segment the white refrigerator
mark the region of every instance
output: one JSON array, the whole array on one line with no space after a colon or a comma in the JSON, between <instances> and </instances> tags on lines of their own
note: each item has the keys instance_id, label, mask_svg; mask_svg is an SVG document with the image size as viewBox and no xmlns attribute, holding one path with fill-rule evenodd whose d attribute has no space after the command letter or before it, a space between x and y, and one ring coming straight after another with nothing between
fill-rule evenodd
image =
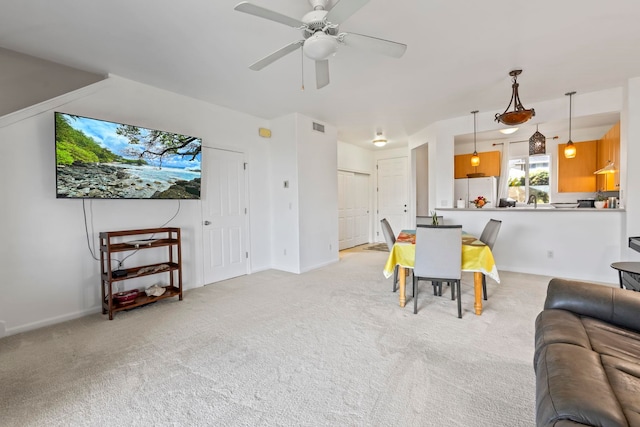
<instances>
[{"instance_id":1,"label":"white refrigerator","mask_svg":"<svg viewBox=\"0 0 640 427\"><path fill-rule=\"evenodd\" d=\"M461 199L464 203L464 209L474 205L469 202L479 196L483 196L490 202L487 207L498 207L497 192L497 177L464 178L454 179L454 206L458 208Z\"/></svg>"}]
</instances>

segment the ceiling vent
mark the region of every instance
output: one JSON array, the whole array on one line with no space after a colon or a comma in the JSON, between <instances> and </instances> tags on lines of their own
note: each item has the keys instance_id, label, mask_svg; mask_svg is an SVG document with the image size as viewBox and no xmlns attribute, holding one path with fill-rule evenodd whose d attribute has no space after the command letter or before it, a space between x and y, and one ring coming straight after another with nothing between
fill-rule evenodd
<instances>
[{"instance_id":1,"label":"ceiling vent","mask_svg":"<svg viewBox=\"0 0 640 427\"><path fill-rule=\"evenodd\" d=\"M313 130L324 133L325 131L325 126L321 124L314 122L313 123Z\"/></svg>"}]
</instances>

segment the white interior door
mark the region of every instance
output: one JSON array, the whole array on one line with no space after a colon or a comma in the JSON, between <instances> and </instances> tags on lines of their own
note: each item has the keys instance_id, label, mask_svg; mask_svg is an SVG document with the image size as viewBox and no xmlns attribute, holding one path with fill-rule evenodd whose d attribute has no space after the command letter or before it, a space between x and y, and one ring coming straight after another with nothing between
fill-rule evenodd
<instances>
[{"instance_id":1,"label":"white interior door","mask_svg":"<svg viewBox=\"0 0 640 427\"><path fill-rule=\"evenodd\" d=\"M368 242L369 238L368 234L369 226L369 175L343 171L338 171L338 189L339 239L339 249L341 250L363 244Z\"/></svg>"},{"instance_id":2,"label":"white interior door","mask_svg":"<svg viewBox=\"0 0 640 427\"><path fill-rule=\"evenodd\" d=\"M204 267L204 283L207 284L246 274L247 270L246 231L246 203L245 170L244 157L242 153L216 149L205 148L204 153L205 158L203 162L207 169L203 176L205 180L204 195L202 202L203 215Z\"/></svg>"},{"instance_id":3,"label":"white interior door","mask_svg":"<svg viewBox=\"0 0 640 427\"><path fill-rule=\"evenodd\" d=\"M396 236L403 229L408 228L408 206L407 157L387 159L377 160L377 178L378 182L377 191L377 206L378 219L376 228L377 232L378 241L384 241L383 234L380 227L379 220L386 218L389 222Z\"/></svg>"},{"instance_id":4,"label":"white interior door","mask_svg":"<svg viewBox=\"0 0 640 427\"><path fill-rule=\"evenodd\" d=\"M370 218L370 175L356 173L354 178L355 196L354 194L355 203L353 215L354 217L354 244L355 246L364 244L369 242Z\"/></svg>"}]
</instances>

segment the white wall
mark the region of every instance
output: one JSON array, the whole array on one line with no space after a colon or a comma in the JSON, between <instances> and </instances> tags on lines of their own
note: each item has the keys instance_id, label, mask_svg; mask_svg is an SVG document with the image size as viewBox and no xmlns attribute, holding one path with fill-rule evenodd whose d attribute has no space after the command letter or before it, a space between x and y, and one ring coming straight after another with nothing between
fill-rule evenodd
<instances>
[{"instance_id":1,"label":"white wall","mask_svg":"<svg viewBox=\"0 0 640 427\"><path fill-rule=\"evenodd\" d=\"M299 206L298 193L299 189L296 116L292 114L271 121L272 138L268 140L270 161L270 175L272 179L270 194L272 202L271 207L271 228L272 232L271 249L271 260L274 268L299 274L300 257L299 238ZM289 187L285 189L285 181Z\"/></svg>"},{"instance_id":2,"label":"white wall","mask_svg":"<svg viewBox=\"0 0 640 427\"><path fill-rule=\"evenodd\" d=\"M338 206L337 183L337 132L335 127L324 123L325 134L312 130L313 119L299 114L291 114L272 121L273 138L270 144L271 174L273 181L271 191L272 201L272 260L274 268L299 273L338 261ZM284 185L284 181L288 181L288 189Z\"/></svg>"},{"instance_id":3,"label":"white wall","mask_svg":"<svg viewBox=\"0 0 640 427\"><path fill-rule=\"evenodd\" d=\"M0 119L0 179L3 183L1 197L3 206L0 212L0 265L3 276L0 286L0 335L11 334L100 311L99 263L92 258L87 248L81 200L55 199L54 121L53 110L202 137L205 146L243 150L250 166L249 181L251 252L251 271L267 268L271 265L269 246L271 235L270 204L265 194L269 193L268 145L258 135L257 129L268 124L263 120L120 78L112 76L106 81L98 83L92 88L71 93ZM107 231L161 226L176 212L178 202L163 200L98 200L85 203L89 217L90 244L95 245L99 231ZM168 225L181 227L183 232L184 288L203 286L201 225L201 201L181 201L180 214ZM203 164L203 173L207 173L207 165Z\"/></svg>"},{"instance_id":4,"label":"white wall","mask_svg":"<svg viewBox=\"0 0 640 427\"><path fill-rule=\"evenodd\" d=\"M341 170L366 174L372 174L375 168L375 165L373 159L373 151L362 148L355 145L338 141L337 147L338 159L338 169Z\"/></svg>"},{"instance_id":5,"label":"white wall","mask_svg":"<svg viewBox=\"0 0 640 427\"><path fill-rule=\"evenodd\" d=\"M298 156L299 180L299 204L300 270L303 272L338 261L338 200L337 161L337 131L335 127L326 123L321 123L326 131L323 133L313 130L313 120L297 113Z\"/></svg>"},{"instance_id":6,"label":"white wall","mask_svg":"<svg viewBox=\"0 0 640 427\"><path fill-rule=\"evenodd\" d=\"M417 216L425 216L430 215L429 206L429 179L428 175L429 169L428 144L424 144L414 149L413 160L415 163L412 168L415 172L415 176L416 186L415 185L416 213Z\"/></svg>"},{"instance_id":7,"label":"white wall","mask_svg":"<svg viewBox=\"0 0 640 427\"><path fill-rule=\"evenodd\" d=\"M621 237L623 245L622 258L626 260L640 261L640 253L628 248L627 238L631 236L640 236L640 169L638 165L640 161L640 77L629 80L622 115L622 122L627 124L621 128L621 140L625 142L621 147L621 158L626 158L628 167L621 171L622 202L626 210L625 226Z\"/></svg>"}]
</instances>

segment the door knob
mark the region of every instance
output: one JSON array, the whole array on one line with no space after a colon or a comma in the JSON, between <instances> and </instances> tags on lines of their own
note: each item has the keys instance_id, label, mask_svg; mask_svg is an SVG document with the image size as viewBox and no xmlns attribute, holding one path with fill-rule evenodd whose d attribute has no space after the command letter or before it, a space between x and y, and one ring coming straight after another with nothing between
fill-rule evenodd
<instances>
[{"instance_id":1,"label":"door knob","mask_svg":"<svg viewBox=\"0 0 640 427\"><path fill-rule=\"evenodd\" d=\"M206 220L204 221L204 225L209 225L212 223L210 221Z\"/></svg>"}]
</instances>

